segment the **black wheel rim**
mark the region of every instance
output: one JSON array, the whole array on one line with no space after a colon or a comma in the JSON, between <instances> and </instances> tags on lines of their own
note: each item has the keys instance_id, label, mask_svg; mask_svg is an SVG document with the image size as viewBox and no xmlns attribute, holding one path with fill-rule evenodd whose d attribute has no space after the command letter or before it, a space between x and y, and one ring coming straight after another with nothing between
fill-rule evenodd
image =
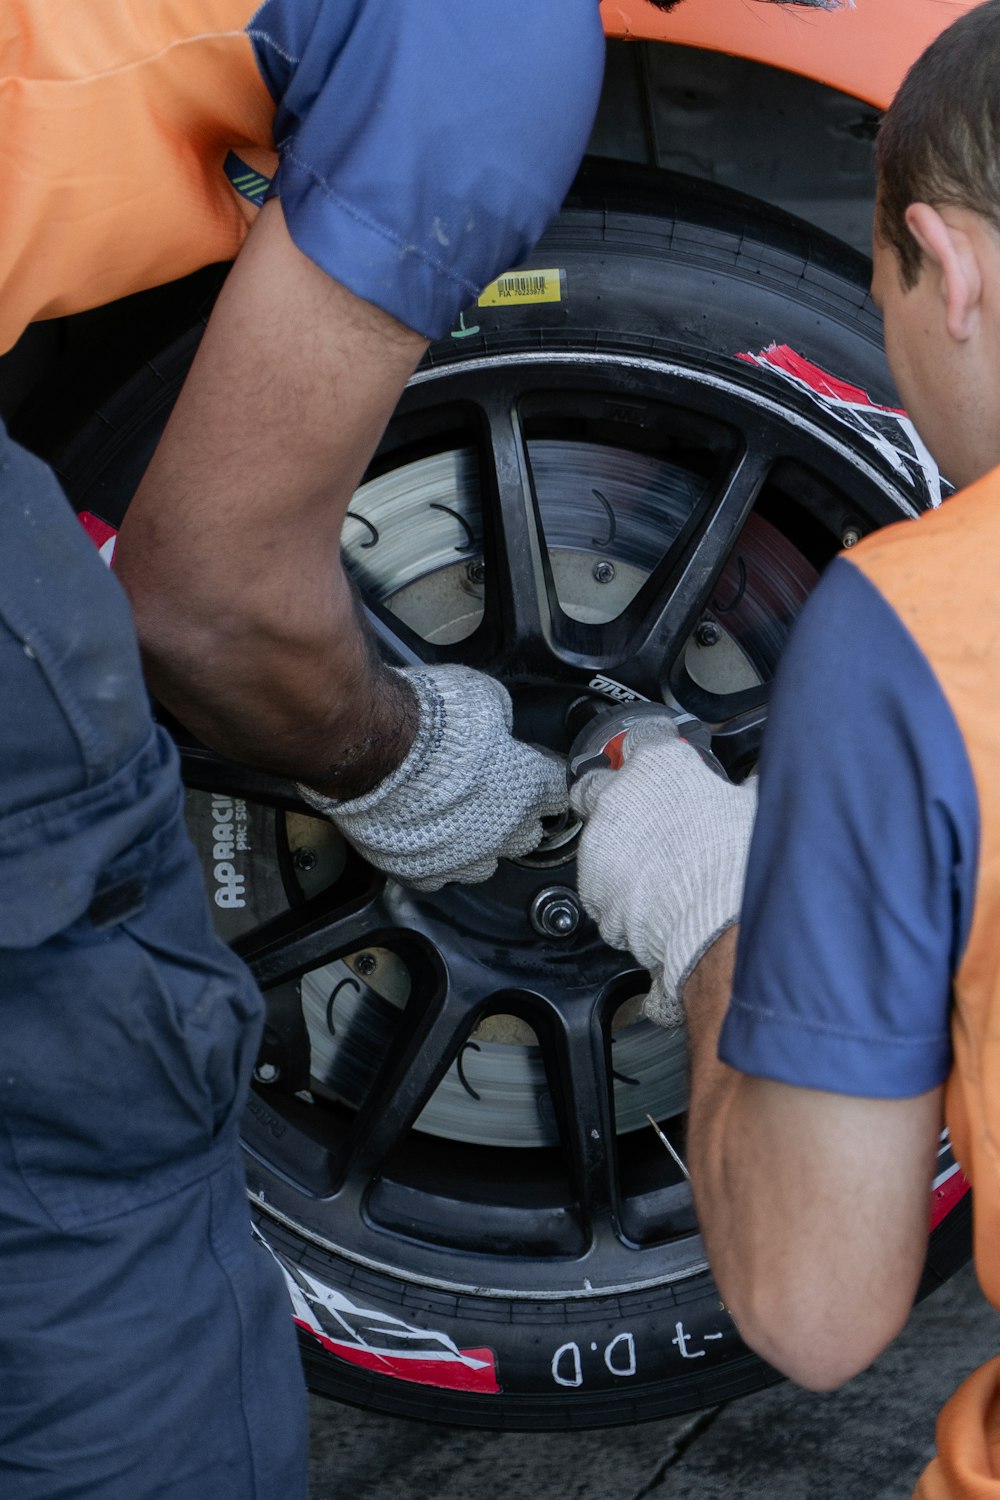
<instances>
[{"instance_id":1,"label":"black wheel rim","mask_svg":"<svg viewBox=\"0 0 1000 1500\"><path fill-rule=\"evenodd\" d=\"M309 819L293 789L226 763L180 740L199 846L216 805L238 808L270 873L267 896L223 917L268 998L269 1024L245 1131L251 1191L264 1211L353 1261L425 1285L530 1298L579 1298L676 1281L705 1269L683 1167L684 1041L636 1017L649 978L626 956L608 951L584 914L561 936L538 927L539 898L574 892L573 837L526 862L504 863L490 882L421 897L375 874L346 848L313 849L338 837ZM766 714L767 684L794 614L822 566L843 542L914 508L824 417L744 368L686 368L632 356L521 354L428 368L414 380L345 521L344 551L388 660L401 664L459 660L501 678L513 692L517 732L563 753L586 715L617 692L672 699L711 722L715 752L737 778L754 763ZM729 656L715 676L702 662L722 645ZM403 532L386 564L387 518ZM499 1049L521 1049L514 1081ZM600 591L625 578L615 609Z\"/></svg>"}]
</instances>

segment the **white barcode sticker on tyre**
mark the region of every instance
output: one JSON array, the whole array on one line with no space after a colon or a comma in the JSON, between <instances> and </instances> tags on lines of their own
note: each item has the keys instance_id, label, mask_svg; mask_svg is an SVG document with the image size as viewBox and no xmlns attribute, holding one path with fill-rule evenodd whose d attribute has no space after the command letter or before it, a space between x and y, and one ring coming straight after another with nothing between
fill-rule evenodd
<instances>
[{"instance_id":1,"label":"white barcode sticker on tyre","mask_svg":"<svg viewBox=\"0 0 1000 1500\"><path fill-rule=\"evenodd\" d=\"M562 285L564 273L558 269L530 269L505 273L486 286L478 299L478 306L485 307L560 302L562 298Z\"/></svg>"}]
</instances>

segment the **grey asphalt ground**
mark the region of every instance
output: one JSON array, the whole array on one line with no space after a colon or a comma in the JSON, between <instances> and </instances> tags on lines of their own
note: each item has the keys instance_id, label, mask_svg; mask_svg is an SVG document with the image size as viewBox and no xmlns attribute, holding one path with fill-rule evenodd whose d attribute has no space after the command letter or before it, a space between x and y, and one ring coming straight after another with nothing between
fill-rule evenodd
<instances>
[{"instance_id":1,"label":"grey asphalt ground","mask_svg":"<svg viewBox=\"0 0 1000 1500\"><path fill-rule=\"evenodd\" d=\"M913 1312L906 1330L873 1366L837 1393L816 1396L786 1383L706 1412L629 1428L565 1434L497 1434L431 1426L365 1413L313 1397L310 1500L595 1500L819 1500L905 1500L933 1449L934 1420L940 1407L965 1374L1000 1351L1000 1318L984 1300L968 1266Z\"/></svg>"}]
</instances>

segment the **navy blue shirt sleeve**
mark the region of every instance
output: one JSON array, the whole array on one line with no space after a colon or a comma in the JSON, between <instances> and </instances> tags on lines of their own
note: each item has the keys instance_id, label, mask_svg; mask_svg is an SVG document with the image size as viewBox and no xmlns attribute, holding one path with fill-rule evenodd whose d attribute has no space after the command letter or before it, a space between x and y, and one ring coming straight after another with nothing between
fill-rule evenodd
<instances>
[{"instance_id":1,"label":"navy blue shirt sleeve","mask_svg":"<svg viewBox=\"0 0 1000 1500\"><path fill-rule=\"evenodd\" d=\"M293 241L314 262L354 292L430 338L441 337L490 280L524 258L560 206L586 145L601 86L604 44L597 0L301 0L266 0L248 27L260 68L276 101L275 140L281 159L275 183Z\"/></svg>"},{"instance_id":2,"label":"navy blue shirt sleeve","mask_svg":"<svg viewBox=\"0 0 1000 1500\"><path fill-rule=\"evenodd\" d=\"M980 817L971 767L956 721L925 655L884 598L851 562L832 563L802 612L780 666L761 759L760 805L750 855L732 999L720 1041L721 1059L744 1072L802 1086L867 1097L911 1097L944 1082L951 1064L948 1016L952 977L971 927Z\"/></svg>"}]
</instances>

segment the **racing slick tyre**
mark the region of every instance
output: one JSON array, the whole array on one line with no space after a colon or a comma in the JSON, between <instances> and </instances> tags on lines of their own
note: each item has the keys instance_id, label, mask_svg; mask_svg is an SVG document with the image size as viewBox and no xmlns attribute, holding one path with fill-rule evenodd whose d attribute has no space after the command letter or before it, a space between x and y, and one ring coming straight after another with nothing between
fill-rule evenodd
<instances>
[{"instance_id":1,"label":"racing slick tyre","mask_svg":"<svg viewBox=\"0 0 1000 1500\"><path fill-rule=\"evenodd\" d=\"M248 1182L260 1246L283 1266L312 1389L389 1413L481 1427L544 1429L632 1423L721 1402L777 1378L741 1342L708 1274L685 1174L686 1040L640 1018L648 975L604 945L575 898L573 821L483 884L418 895L373 872L281 782L221 761L179 730L191 822L220 929L254 969L268 1001L268 1026L244 1123ZM939 502L942 480L896 402L862 258L796 221L682 178L589 163L561 215L529 261L493 284L430 352L411 382L345 519L342 551L387 656L397 662L465 661L508 684L521 736L565 753L577 728L607 700L667 697L710 723L715 753L737 779L755 763L771 680L791 623L826 561L870 530ZM196 329L145 368L72 442L60 466L67 492L98 541L108 548L199 341ZM924 1291L968 1258L969 1197L943 1139Z\"/></svg>"}]
</instances>

